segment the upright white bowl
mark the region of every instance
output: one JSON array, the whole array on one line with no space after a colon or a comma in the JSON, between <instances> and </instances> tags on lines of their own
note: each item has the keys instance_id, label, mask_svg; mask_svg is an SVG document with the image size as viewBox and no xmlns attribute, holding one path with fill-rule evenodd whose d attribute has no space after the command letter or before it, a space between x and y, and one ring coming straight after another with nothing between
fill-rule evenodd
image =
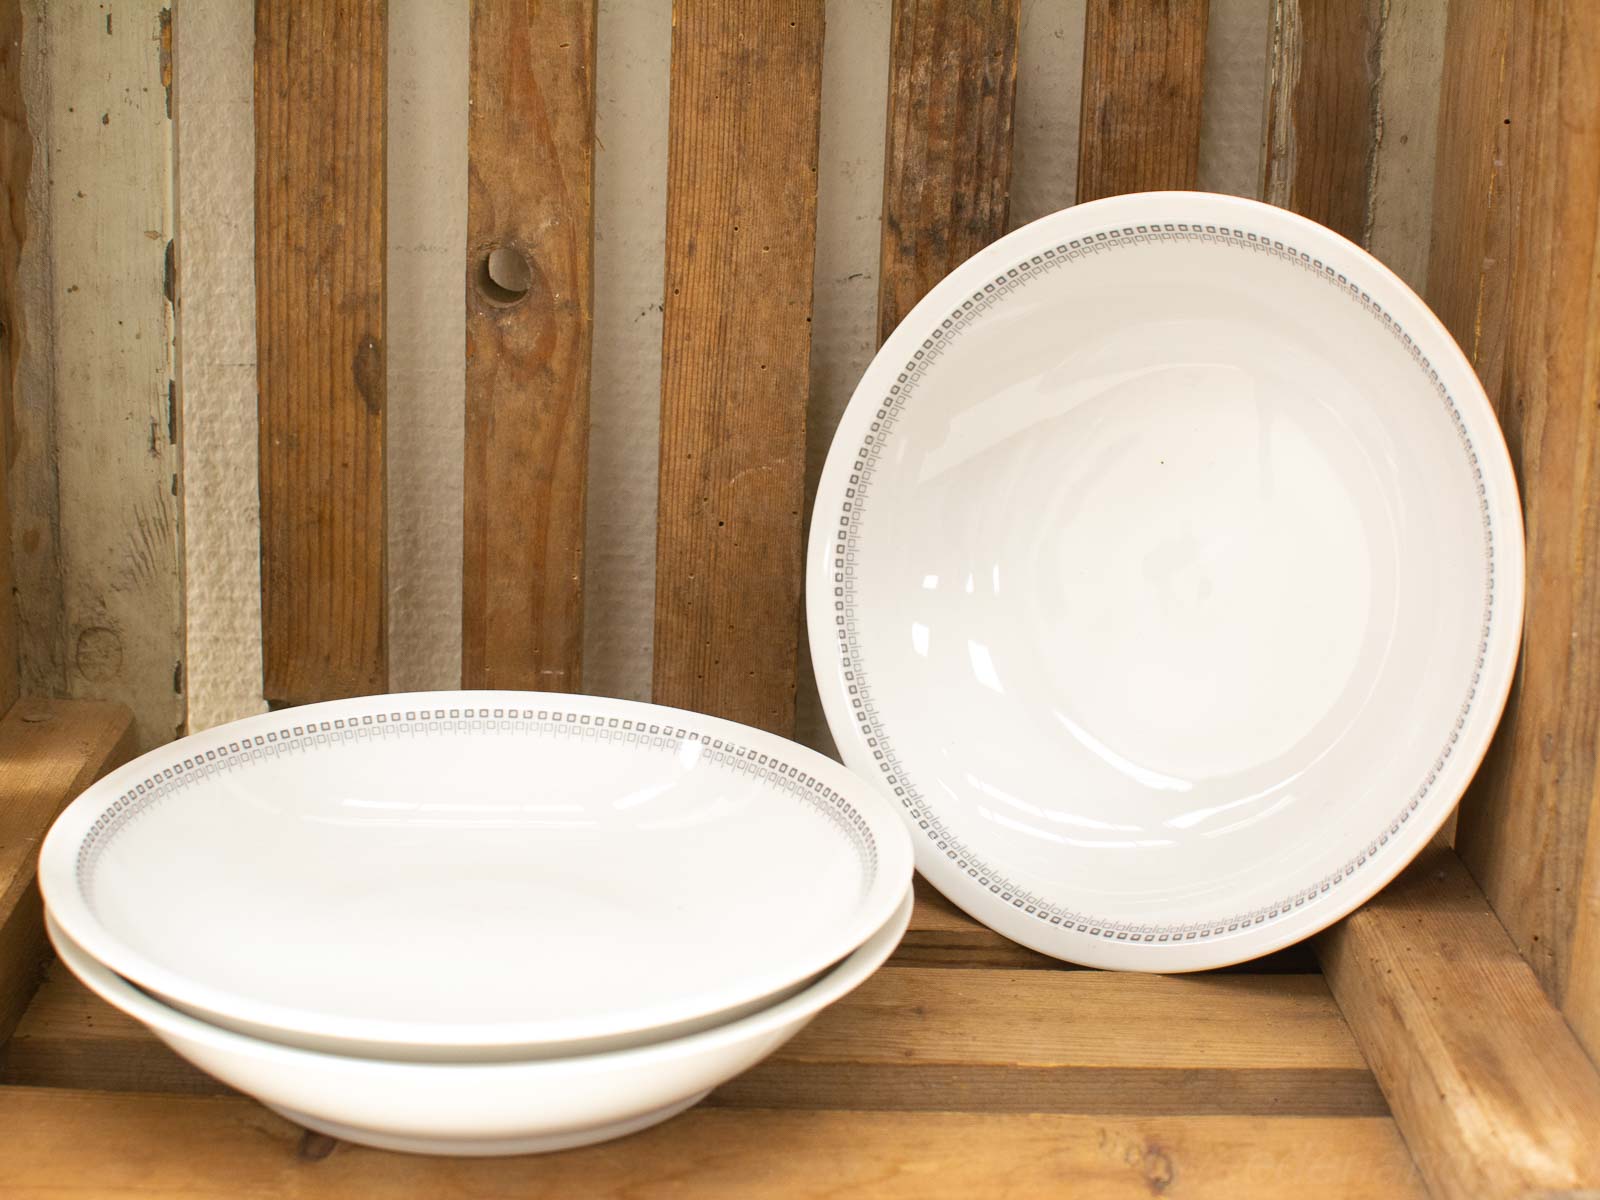
<instances>
[{"instance_id":1,"label":"upright white bowl","mask_svg":"<svg viewBox=\"0 0 1600 1200\"><path fill-rule=\"evenodd\" d=\"M890 956L909 922L913 898L906 888L891 918L851 955L804 990L774 1006L713 1029L641 1047L586 1056L525 1062L401 1062L332 1055L265 1041L203 1022L156 1000L93 959L52 920L48 930L62 960L95 994L143 1023L182 1057L303 1126L347 1140L393 1150L450 1155L514 1154L556 1150L615 1138L663 1121L699 1100L712 1088L757 1063L798 1032L814 1015L865 981Z\"/></svg>"},{"instance_id":2,"label":"upright white bowl","mask_svg":"<svg viewBox=\"0 0 1600 1200\"><path fill-rule=\"evenodd\" d=\"M469 692L366 697L277 712L202 733L149 753L89 788L58 820L43 845L39 878L50 911L70 938L104 965L195 1016L259 1036L334 1052L423 1059L520 1058L626 1045L720 1022L795 989L850 953L891 918L911 878L910 842L887 801L839 764L779 737L702 715L617 700L532 693Z\"/></svg>"},{"instance_id":3,"label":"upright white bowl","mask_svg":"<svg viewBox=\"0 0 1600 1200\"><path fill-rule=\"evenodd\" d=\"M1175 972L1216 966L1272 951L1326 926L1371 896L1422 847L1451 811L1490 741L1511 684L1522 627L1523 539L1515 478L1496 418L1469 363L1422 300L1359 246L1289 211L1232 196L1153 192L1082 204L1032 223L985 248L930 291L882 346L841 419L816 495L807 575L808 625L823 708L844 760L894 800L915 840L919 869L953 901L1009 937L1047 953L1095 966Z\"/></svg>"}]
</instances>

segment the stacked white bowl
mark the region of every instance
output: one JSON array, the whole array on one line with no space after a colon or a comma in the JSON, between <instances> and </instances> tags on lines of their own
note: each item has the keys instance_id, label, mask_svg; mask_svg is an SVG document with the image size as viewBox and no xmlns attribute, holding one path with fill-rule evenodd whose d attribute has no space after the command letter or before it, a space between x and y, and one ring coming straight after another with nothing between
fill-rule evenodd
<instances>
[{"instance_id":1,"label":"stacked white bowl","mask_svg":"<svg viewBox=\"0 0 1600 1200\"><path fill-rule=\"evenodd\" d=\"M145 1024L186 1059L310 1129L384 1148L448 1154L507 1154L564 1148L623 1135L670 1117L770 1053L883 964L910 920L910 838L888 800L837 763L776 736L698 714L618 700L522 692L446 692L363 697L280 711L197 734L147 754L88 789L54 824L41 853L40 878L51 936L63 961L91 990Z\"/></svg>"}]
</instances>

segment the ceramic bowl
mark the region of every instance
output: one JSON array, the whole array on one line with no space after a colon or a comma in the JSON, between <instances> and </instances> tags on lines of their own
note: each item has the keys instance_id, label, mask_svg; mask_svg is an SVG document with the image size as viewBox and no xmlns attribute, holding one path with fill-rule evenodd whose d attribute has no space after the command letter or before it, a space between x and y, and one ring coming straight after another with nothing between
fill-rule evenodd
<instances>
[{"instance_id":1,"label":"ceramic bowl","mask_svg":"<svg viewBox=\"0 0 1600 1200\"><path fill-rule=\"evenodd\" d=\"M1048 954L1096 966L1171 972L1223 965L1288 945L1348 913L1396 874L1447 818L1490 741L1511 683L1522 627L1523 537L1515 479L1496 418L1472 369L1439 321L1402 281L1357 245L1283 209L1224 195L1154 192L1086 203L1028 225L980 252L932 290L886 342L850 401L825 464L811 526L807 589L811 649L827 719L845 761L893 799L914 838L919 869L954 902L1006 935Z\"/></svg>"},{"instance_id":2,"label":"ceramic bowl","mask_svg":"<svg viewBox=\"0 0 1600 1200\"><path fill-rule=\"evenodd\" d=\"M640 1047L585 1056L527 1062L402 1062L333 1055L265 1041L205 1022L161 1002L96 961L52 920L49 933L63 962L98 996L143 1023L186 1060L302 1125L339 1138L388 1149L450 1155L514 1154L562 1149L617 1137L656 1124L692 1105L714 1087L757 1063L797 1033L812 1017L866 980L891 955L909 921L913 898L907 888L888 921L851 954L805 989L769 1008L709 1030Z\"/></svg>"},{"instance_id":3,"label":"ceramic bowl","mask_svg":"<svg viewBox=\"0 0 1600 1200\"><path fill-rule=\"evenodd\" d=\"M911 878L910 844L890 805L841 765L776 736L701 715L617 700L531 693L471 692L376 696L273 712L187 738L146 755L92 786L57 820L42 849L40 879L49 911L71 939L104 965L203 1020L276 1040L338 1052L413 1058L523 1058L649 1041L728 1020L794 990L850 953L891 918Z\"/></svg>"}]
</instances>

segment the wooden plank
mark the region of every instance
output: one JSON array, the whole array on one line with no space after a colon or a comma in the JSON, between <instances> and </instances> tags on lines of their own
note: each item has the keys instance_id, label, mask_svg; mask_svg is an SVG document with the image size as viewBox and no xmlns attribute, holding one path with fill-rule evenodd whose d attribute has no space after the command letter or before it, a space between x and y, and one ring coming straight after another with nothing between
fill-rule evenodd
<instances>
[{"instance_id":1,"label":"wooden plank","mask_svg":"<svg viewBox=\"0 0 1600 1200\"><path fill-rule=\"evenodd\" d=\"M259 373L262 607L265 696L279 705L383 691L387 680L385 605L385 208L386 4L359 0L257 0L255 63L257 328Z\"/></svg>"},{"instance_id":2,"label":"wooden plank","mask_svg":"<svg viewBox=\"0 0 1600 1200\"><path fill-rule=\"evenodd\" d=\"M100 1196L127 1191L168 1197L239 1196L317 1200L321 1197L447 1195L464 1200L493 1197L656 1196L691 1190L696 1197L835 1197L916 1198L1055 1195L1065 1191L1110 1198L1164 1195L1233 1200L1315 1194L1354 1200L1402 1200L1425 1195L1391 1121L1384 1118L1145 1117L736 1111L699 1108L650 1131L613 1143L545 1157L455 1159L397 1155L303 1139L301 1131L246 1099L166 1097L0 1088L0 1120L11 1135L8 1153L0 1162L0 1191L13 1198Z\"/></svg>"},{"instance_id":3,"label":"wooden plank","mask_svg":"<svg viewBox=\"0 0 1600 1200\"><path fill-rule=\"evenodd\" d=\"M886 140L877 335L881 344L923 295L952 269L1006 232L1009 203L1020 0L895 0L891 23L888 128Z\"/></svg>"},{"instance_id":4,"label":"wooden plank","mask_svg":"<svg viewBox=\"0 0 1600 1200\"><path fill-rule=\"evenodd\" d=\"M1479 0L1449 6L1442 71L1427 299L1472 362L1502 418L1503 366L1511 244L1508 147L1511 130L1509 42L1513 0Z\"/></svg>"},{"instance_id":5,"label":"wooden plank","mask_svg":"<svg viewBox=\"0 0 1600 1200\"><path fill-rule=\"evenodd\" d=\"M25 309L18 289L22 247L27 237L27 200L32 158L32 142L22 95L24 21L19 0L0 1L0 708L9 709L19 694L19 629L13 578L9 476L16 449L15 396L25 330Z\"/></svg>"},{"instance_id":6,"label":"wooden plank","mask_svg":"<svg viewBox=\"0 0 1600 1200\"><path fill-rule=\"evenodd\" d=\"M659 703L694 709L786 734L793 731L801 589L801 538L816 202L816 176L824 5L822 0L786 0L757 6L722 0L679 1L673 11L653 695Z\"/></svg>"},{"instance_id":7,"label":"wooden plank","mask_svg":"<svg viewBox=\"0 0 1600 1200\"><path fill-rule=\"evenodd\" d=\"M467 273L466 444L462 660L462 686L574 691L581 686L585 493L592 314L592 221L595 35L595 1L475 0L471 12Z\"/></svg>"},{"instance_id":8,"label":"wooden plank","mask_svg":"<svg viewBox=\"0 0 1600 1200\"><path fill-rule=\"evenodd\" d=\"M1367 239L1377 140L1379 61L1385 4L1379 0L1274 0L1265 139L1263 198L1308 217L1363 245Z\"/></svg>"},{"instance_id":9,"label":"wooden plank","mask_svg":"<svg viewBox=\"0 0 1600 1200\"><path fill-rule=\"evenodd\" d=\"M63 807L101 774L127 760L134 753L135 735L131 714L122 705L90 702L22 700L0 722L0 1047L6 1042L33 995L51 955L44 934L41 900L37 885L37 853L45 832Z\"/></svg>"},{"instance_id":10,"label":"wooden plank","mask_svg":"<svg viewBox=\"0 0 1600 1200\"><path fill-rule=\"evenodd\" d=\"M63 614L66 694L125 703L134 711L142 746L169 741L181 724L182 592L178 545L176 412L173 341L173 127L165 90L170 64L169 18L164 0L142 0L118 6L113 15L97 0L65 0L44 6L50 87L47 120L51 276L54 457Z\"/></svg>"},{"instance_id":11,"label":"wooden plank","mask_svg":"<svg viewBox=\"0 0 1600 1200\"><path fill-rule=\"evenodd\" d=\"M1593 1194L1600 1188L1600 1158L1594 1151L1595 1130L1600 1129L1600 1077L1454 852L1436 845L1369 904L1320 937L1318 944L1327 980L1382 1088L1436 1200Z\"/></svg>"},{"instance_id":12,"label":"wooden plank","mask_svg":"<svg viewBox=\"0 0 1600 1200\"><path fill-rule=\"evenodd\" d=\"M823 1014L796 1039L754 1070L720 1088L712 1102L726 1107L1033 1112L1384 1115L1388 1109L1320 976L1162 978L1104 973L888 968ZM227 1090L181 1060L133 1020L109 1008L56 966L13 1035L0 1076L3 1084L204 1094Z\"/></svg>"},{"instance_id":13,"label":"wooden plank","mask_svg":"<svg viewBox=\"0 0 1600 1200\"><path fill-rule=\"evenodd\" d=\"M1519 674L1501 731L1461 808L1457 842L1461 856L1546 990L1562 1007L1593 1055L1600 1059L1600 960L1592 949L1600 937L1579 927L1594 918L1600 863L1586 858L1600 807L1600 669L1600 408L1600 83L1587 66L1600 57L1600 5L1571 3L1515 10L1496 23L1494 5L1475 22L1452 23L1448 74L1479 74L1487 92L1503 85L1507 98L1503 111L1486 100L1464 110L1478 125L1466 148L1477 159L1452 171L1449 191L1465 206L1486 188L1506 198L1483 222L1466 225L1466 235L1485 239L1441 259L1434 291L1454 303L1455 320L1471 319L1480 370L1486 371L1522 487L1527 545L1527 615ZM1504 167L1492 162L1504 139Z\"/></svg>"},{"instance_id":14,"label":"wooden plank","mask_svg":"<svg viewBox=\"0 0 1600 1200\"><path fill-rule=\"evenodd\" d=\"M1077 186L1078 202L1134 191L1193 188L1197 180L1208 0L1087 0Z\"/></svg>"}]
</instances>

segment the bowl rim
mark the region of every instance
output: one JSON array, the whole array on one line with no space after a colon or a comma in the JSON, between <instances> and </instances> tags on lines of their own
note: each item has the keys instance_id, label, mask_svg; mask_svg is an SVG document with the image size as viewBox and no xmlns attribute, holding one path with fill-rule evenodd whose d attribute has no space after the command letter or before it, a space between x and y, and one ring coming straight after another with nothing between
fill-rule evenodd
<instances>
[{"instance_id":1,"label":"bowl rim","mask_svg":"<svg viewBox=\"0 0 1600 1200\"><path fill-rule=\"evenodd\" d=\"M565 1057L499 1061L451 1061L391 1059L341 1054L267 1040L207 1022L162 1002L107 966L74 940L47 910L45 928L62 961L85 986L106 1002L160 1034L233 1055L297 1066L387 1071L397 1076L467 1074L475 1076L576 1075L600 1071L632 1071L710 1053L756 1038L811 1017L864 983L890 958L907 929L914 907L914 890L908 883L889 919L859 946L802 990L776 1004L722 1025L661 1041Z\"/></svg>"},{"instance_id":2,"label":"bowl rim","mask_svg":"<svg viewBox=\"0 0 1600 1200\"><path fill-rule=\"evenodd\" d=\"M1396 876L1443 826L1488 750L1513 683L1524 621L1525 539L1518 489L1502 429L1476 373L1445 326L1405 282L1369 252L1334 231L1288 210L1243 197L1195 191L1152 191L1103 198L1051 213L1002 237L959 265L915 305L873 358L841 416L817 487L807 550L807 634L823 712L843 760L893 799L913 838L918 871L957 906L1009 938L1040 952L1092 967L1167 972L1209 969L1249 960L1303 940L1360 906ZM1083 932L1043 923L1034 908L970 878L908 813L910 798L895 797L857 727L839 679L839 650L832 635L832 588L826 588L835 522L845 503L851 465L885 395L928 336L967 301L1073 239L1107 234L1142 236L1138 227L1180 222L1199 227L1228 225L1276 235L1359 283L1406 327L1445 382L1481 460L1486 498L1496 532L1494 579L1497 629L1488 644L1473 717L1420 809L1363 859L1364 867L1326 895L1219 938L1141 940L1109 928Z\"/></svg>"},{"instance_id":3,"label":"bowl rim","mask_svg":"<svg viewBox=\"0 0 1600 1200\"><path fill-rule=\"evenodd\" d=\"M39 856L38 880L46 905L65 933L97 961L153 993L208 1014L326 1042L387 1044L419 1050L467 1048L508 1051L625 1037L692 1024L778 993L832 967L890 920L913 873L910 838L884 798L854 772L812 749L769 732L700 713L637 701L549 692L440 690L353 697L279 710L220 725L151 750L96 781L63 810L46 835ZM530 1021L436 1022L360 1017L259 1000L156 962L126 943L101 921L79 886L78 855L97 820L129 790L180 762L289 725L336 720L387 709L392 706L451 710L541 707L601 717L671 724L704 741L721 740L796 768L838 793L864 820L879 853L874 879L855 910L819 952L756 977L734 973L718 987L688 992L665 1003L596 1016L579 1013Z\"/></svg>"}]
</instances>

